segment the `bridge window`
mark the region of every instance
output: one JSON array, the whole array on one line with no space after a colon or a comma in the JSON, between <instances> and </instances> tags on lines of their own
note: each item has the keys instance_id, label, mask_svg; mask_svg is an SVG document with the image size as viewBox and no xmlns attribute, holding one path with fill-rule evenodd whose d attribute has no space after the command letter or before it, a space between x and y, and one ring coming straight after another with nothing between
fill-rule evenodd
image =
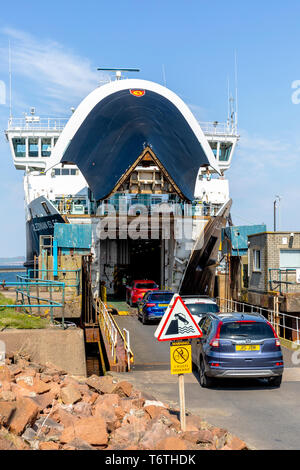
<instances>
[{"instance_id":1,"label":"bridge window","mask_svg":"<svg viewBox=\"0 0 300 470\"><path fill-rule=\"evenodd\" d=\"M220 150L219 161L228 161L230 156L231 150L232 145L221 144L220 146Z\"/></svg>"},{"instance_id":2,"label":"bridge window","mask_svg":"<svg viewBox=\"0 0 300 470\"><path fill-rule=\"evenodd\" d=\"M29 146L29 150L28 153L29 157L38 157L39 155L39 145L38 138L29 138L28 141Z\"/></svg>"},{"instance_id":3,"label":"bridge window","mask_svg":"<svg viewBox=\"0 0 300 470\"><path fill-rule=\"evenodd\" d=\"M79 174L79 170L78 169L62 168L55 168L54 171L54 175L57 176L64 175L62 176L73 175L77 175Z\"/></svg>"},{"instance_id":4,"label":"bridge window","mask_svg":"<svg viewBox=\"0 0 300 470\"><path fill-rule=\"evenodd\" d=\"M26 156L26 143L25 138L14 138L12 139L14 151L16 157L21 158L27 157Z\"/></svg>"},{"instance_id":5,"label":"bridge window","mask_svg":"<svg viewBox=\"0 0 300 470\"><path fill-rule=\"evenodd\" d=\"M218 154L218 149L217 142L209 142L210 145L216 159L218 157L217 152Z\"/></svg>"},{"instance_id":6,"label":"bridge window","mask_svg":"<svg viewBox=\"0 0 300 470\"><path fill-rule=\"evenodd\" d=\"M42 157L50 157L51 153L51 138L42 138L41 141L41 153Z\"/></svg>"}]
</instances>

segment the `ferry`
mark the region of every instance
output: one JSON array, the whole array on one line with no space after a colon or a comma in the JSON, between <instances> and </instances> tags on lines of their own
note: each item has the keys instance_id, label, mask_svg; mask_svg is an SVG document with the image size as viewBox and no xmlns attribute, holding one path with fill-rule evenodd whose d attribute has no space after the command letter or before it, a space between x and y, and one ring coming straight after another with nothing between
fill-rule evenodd
<instances>
[{"instance_id":1,"label":"ferry","mask_svg":"<svg viewBox=\"0 0 300 470\"><path fill-rule=\"evenodd\" d=\"M160 287L188 293L196 289L206 292L213 276L220 243L220 231L228 219L231 202L226 174L230 167L239 138L235 111L231 110L226 122L198 122L190 109L177 94L160 84L135 78L124 78L120 69L116 73L117 79L101 85L86 96L68 118L40 117L33 108L21 118L10 117L5 133L16 170L23 171L26 231L26 268L35 267L44 246L51 246L56 224L89 224L92 228L91 251L93 255L93 277L96 291L104 281L109 294L117 293L117 279L153 279ZM113 208L117 221L114 236L103 236L103 222ZM154 214L168 213L171 217L170 230L165 230ZM176 236L182 220L191 222L191 233ZM133 221L138 216L142 226L133 237L128 233Z\"/></svg>"}]
</instances>

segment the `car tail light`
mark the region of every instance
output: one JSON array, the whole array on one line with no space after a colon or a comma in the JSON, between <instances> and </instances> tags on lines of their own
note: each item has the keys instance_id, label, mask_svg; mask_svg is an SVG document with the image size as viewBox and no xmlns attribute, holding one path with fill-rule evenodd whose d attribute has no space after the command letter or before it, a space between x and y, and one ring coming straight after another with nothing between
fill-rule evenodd
<instances>
[{"instance_id":1,"label":"car tail light","mask_svg":"<svg viewBox=\"0 0 300 470\"><path fill-rule=\"evenodd\" d=\"M283 366L283 362L278 362L277 361L276 366Z\"/></svg>"},{"instance_id":2,"label":"car tail light","mask_svg":"<svg viewBox=\"0 0 300 470\"><path fill-rule=\"evenodd\" d=\"M154 307L157 305L154 303L148 303L147 302L146 307Z\"/></svg>"},{"instance_id":3,"label":"car tail light","mask_svg":"<svg viewBox=\"0 0 300 470\"><path fill-rule=\"evenodd\" d=\"M275 340L275 343L276 347L280 347L280 341L276 332L274 328L270 322L267 322L268 324L271 328L273 332Z\"/></svg>"},{"instance_id":4,"label":"car tail light","mask_svg":"<svg viewBox=\"0 0 300 470\"><path fill-rule=\"evenodd\" d=\"M214 367L218 367L221 365L218 363L211 363L211 366Z\"/></svg>"},{"instance_id":5,"label":"car tail light","mask_svg":"<svg viewBox=\"0 0 300 470\"><path fill-rule=\"evenodd\" d=\"M212 340L210 342L210 346L217 348L219 347L220 330L223 323L223 322L220 321L217 328L216 334Z\"/></svg>"}]
</instances>

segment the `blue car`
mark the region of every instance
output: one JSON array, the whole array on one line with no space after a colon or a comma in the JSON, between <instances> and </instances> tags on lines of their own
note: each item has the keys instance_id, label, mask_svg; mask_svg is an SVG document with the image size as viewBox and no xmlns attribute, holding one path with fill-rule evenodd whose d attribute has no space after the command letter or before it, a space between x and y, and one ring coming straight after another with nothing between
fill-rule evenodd
<instances>
[{"instance_id":1,"label":"blue car","mask_svg":"<svg viewBox=\"0 0 300 470\"><path fill-rule=\"evenodd\" d=\"M167 291L150 291L145 294L142 300L138 304L138 317L142 322L144 324L151 320L160 320L164 314L174 294L173 292Z\"/></svg>"},{"instance_id":2,"label":"blue car","mask_svg":"<svg viewBox=\"0 0 300 470\"><path fill-rule=\"evenodd\" d=\"M198 368L201 387L211 387L215 379L220 378L267 378L270 385L280 387L284 366L280 342L275 331L269 322L262 316L258 314L236 313L224 313L216 314L212 313L204 316L199 322L199 326L203 333L203 337L192 341L192 358L194 363Z\"/></svg>"}]
</instances>

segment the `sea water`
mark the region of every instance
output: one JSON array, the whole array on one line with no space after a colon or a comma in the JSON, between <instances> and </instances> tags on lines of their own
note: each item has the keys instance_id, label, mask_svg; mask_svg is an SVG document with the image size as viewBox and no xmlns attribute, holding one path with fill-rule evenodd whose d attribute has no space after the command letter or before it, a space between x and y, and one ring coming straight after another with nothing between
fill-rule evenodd
<instances>
[{"instance_id":1,"label":"sea water","mask_svg":"<svg viewBox=\"0 0 300 470\"><path fill-rule=\"evenodd\" d=\"M27 273L23 271L20 271L23 269L24 269L23 266L6 266L0 265L1 272L0 273L0 285L2 281L9 282L15 282L16 280L16 276L19 275L24 275ZM10 269L8 268L21 269L18 271L5 271L5 269Z\"/></svg>"}]
</instances>

